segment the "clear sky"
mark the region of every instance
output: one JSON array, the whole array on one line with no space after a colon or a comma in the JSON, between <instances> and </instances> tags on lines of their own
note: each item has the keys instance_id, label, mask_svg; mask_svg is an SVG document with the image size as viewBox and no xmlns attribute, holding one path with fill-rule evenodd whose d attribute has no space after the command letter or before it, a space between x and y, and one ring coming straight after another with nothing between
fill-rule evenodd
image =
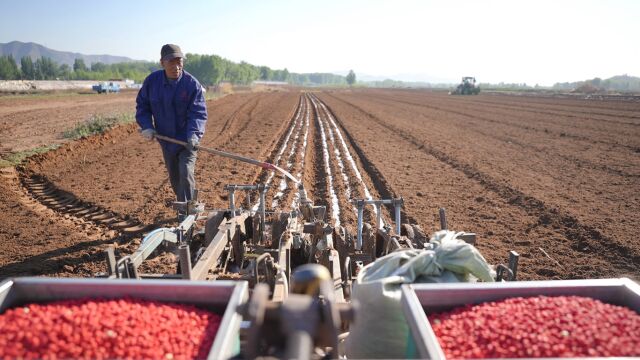
<instances>
[{"instance_id":1,"label":"clear sky","mask_svg":"<svg viewBox=\"0 0 640 360\"><path fill-rule=\"evenodd\" d=\"M38 43L56 50L95 54L119 55L141 60L158 60L161 46L166 43L178 43L185 52L219 55L234 61L244 61L277 69L287 68L292 72L344 72L352 68L357 74L411 80L458 82L461 76L474 76L481 82L512 82L547 85L557 82L574 81L625 74L640 76L640 0L513 0L509 1L455 0L448 1L410 0L329 0L311 1L247 0L209 1L173 0L114 0L92 1L70 0L35 0L23 1L1 0L0 42L20 41Z\"/></svg>"}]
</instances>

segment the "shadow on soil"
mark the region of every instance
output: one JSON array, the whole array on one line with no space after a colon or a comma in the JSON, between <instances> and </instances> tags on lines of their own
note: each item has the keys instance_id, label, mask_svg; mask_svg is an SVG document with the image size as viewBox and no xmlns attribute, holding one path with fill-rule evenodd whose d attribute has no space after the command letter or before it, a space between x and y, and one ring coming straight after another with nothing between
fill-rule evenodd
<instances>
[{"instance_id":1,"label":"shadow on soil","mask_svg":"<svg viewBox=\"0 0 640 360\"><path fill-rule=\"evenodd\" d=\"M123 241L121 237L108 240L96 240L83 242L64 248L60 248L37 255L29 257L19 262L13 263L0 267L0 280L10 277L21 276L58 276L62 275L73 276L93 276L91 270L102 271L99 268L100 263L105 261L104 253L95 247L119 241ZM106 264L103 269L106 271Z\"/></svg>"}]
</instances>

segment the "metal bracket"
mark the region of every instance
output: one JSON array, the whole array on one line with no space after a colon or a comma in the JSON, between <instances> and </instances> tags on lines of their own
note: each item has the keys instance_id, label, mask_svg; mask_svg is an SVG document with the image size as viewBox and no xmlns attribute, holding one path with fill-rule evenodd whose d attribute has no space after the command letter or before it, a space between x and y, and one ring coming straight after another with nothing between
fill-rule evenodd
<instances>
[{"instance_id":1,"label":"metal bracket","mask_svg":"<svg viewBox=\"0 0 640 360\"><path fill-rule=\"evenodd\" d=\"M510 251L509 256L509 263L508 267L503 264L499 264L496 269L496 280L499 281L505 280L506 281L515 281L517 278L517 270L519 257L518 253L514 251Z\"/></svg>"},{"instance_id":2,"label":"metal bracket","mask_svg":"<svg viewBox=\"0 0 640 360\"><path fill-rule=\"evenodd\" d=\"M477 239L477 235L474 233L463 233L456 236L456 239L459 239L463 241L468 244L475 246Z\"/></svg>"},{"instance_id":3,"label":"metal bracket","mask_svg":"<svg viewBox=\"0 0 640 360\"><path fill-rule=\"evenodd\" d=\"M255 260L254 275L255 283L256 285L260 283L259 278L259 267L261 263L264 263L264 273L265 279L271 291L273 291L273 287L275 278L274 273L272 273L273 263L273 259L269 253L263 253Z\"/></svg>"},{"instance_id":4,"label":"metal bracket","mask_svg":"<svg viewBox=\"0 0 640 360\"><path fill-rule=\"evenodd\" d=\"M183 279L188 280L192 280L191 271L192 270L189 244L181 244L178 248L179 254L180 268Z\"/></svg>"},{"instance_id":5,"label":"metal bracket","mask_svg":"<svg viewBox=\"0 0 640 360\"><path fill-rule=\"evenodd\" d=\"M126 278L127 279L140 279L137 269L130 256L124 256L116 262L116 277L120 279Z\"/></svg>"},{"instance_id":6,"label":"metal bracket","mask_svg":"<svg viewBox=\"0 0 640 360\"><path fill-rule=\"evenodd\" d=\"M357 226L358 234L356 246L357 251L362 249L362 235L363 217L364 205L374 205L377 211L377 229L383 228L382 219L381 205L386 204L390 204L394 206L395 222L395 228L398 235L401 233L401 208L404 202L402 197L399 198L376 200L355 199L351 202L357 207L358 219Z\"/></svg>"},{"instance_id":7,"label":"metal bracket","mask_svg":"<svg viewBox=\"0 0 640 360\"><path fill-rule=\"evenodd\" d=\"M448 228L446 214L445 208L440 208L439 211L439 218L440 222L441 230L448 230Z\"/></svg>"},{"instance_id":8,"label":"metal bracket","mask_svg":"<svg viewBox=\"0 0 640 360\"><path fill-rule=\"evenodd\" d=\"M256 184L252 185L246 184L242 184L238 185L234 184L229 184L224 186L224 190L229 191L229 208L232 216L236 216L235 199L235 191L239 190L248 192L251 191L259 191L259 209L258 209L260 221L260 230L259 228L260 241L264 240L264 232L266 228L265 224L266 214L266 193L270 187L264 184Z\"/></svg>"}]
</instances>

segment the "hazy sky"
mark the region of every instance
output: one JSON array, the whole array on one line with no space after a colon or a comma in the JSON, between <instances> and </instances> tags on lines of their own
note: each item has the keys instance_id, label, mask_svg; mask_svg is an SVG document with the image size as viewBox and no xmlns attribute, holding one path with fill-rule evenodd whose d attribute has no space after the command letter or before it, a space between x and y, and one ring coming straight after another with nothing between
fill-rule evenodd
<instances>
[{"instance_id":1,"label":"hazy sky","mask_svg":"<svg viewBox=\"0 0 640 360\"><path fill-rule=\"evenodd\" d=\"M161 46L166 43L178 43L185 52L219 55L234 61L243 61L276 69L287 68L293 72L338 72L353 69L356 73L407 80L458 81L461 76L475 76L480 82L525 82L529 84L551 85L555 82L574 81L597 77L605 78L622 74L640 76L640 1L628 0L587 1L581 0L481 1L374 0L268 1L111 0L97 1L63 0L38 0L20 1L0 0L3 4L0 19L0 42L18 41L39 43L55 50L126 56L134 59L157 60Z\"/></svg>"}]
</instances>

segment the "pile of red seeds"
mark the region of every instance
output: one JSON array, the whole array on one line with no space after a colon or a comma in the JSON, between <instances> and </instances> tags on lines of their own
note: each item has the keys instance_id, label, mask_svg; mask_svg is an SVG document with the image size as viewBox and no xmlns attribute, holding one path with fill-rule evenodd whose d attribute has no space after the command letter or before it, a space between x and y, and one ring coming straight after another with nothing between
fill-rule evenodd
<instances>
[{"instance_id":1,"label":"pile of red seeds","mask_svg":"<svg viewBox=\"0 0 640 360\"><path fill-rule=\"evenodd\" d=\"M82 299L53 302L45 304L31 304L11 309L0 315L0 358L47 359L67 359L71 358L106 359L121 358L136 359L183 359L206 358L217 332L221 319L217 314L188 305L131 299L101 300Z\"/></svg>"},{"instance_id":2,"label":"pile of red seeds","mask_svg":"<svg viewBox=\"0 0 640 360\"><path fill-rule=\"evenodd\" d=\"M528 298L512 298L505 300L458 308L448 312L428 315L430 323L447 358L451 359L470 358L566 357L579 357L640 356L640 315L627 308L604 303L591 298L572 296L563 296L553 297L540 296Z\"/></svg>"}]
</instances>

